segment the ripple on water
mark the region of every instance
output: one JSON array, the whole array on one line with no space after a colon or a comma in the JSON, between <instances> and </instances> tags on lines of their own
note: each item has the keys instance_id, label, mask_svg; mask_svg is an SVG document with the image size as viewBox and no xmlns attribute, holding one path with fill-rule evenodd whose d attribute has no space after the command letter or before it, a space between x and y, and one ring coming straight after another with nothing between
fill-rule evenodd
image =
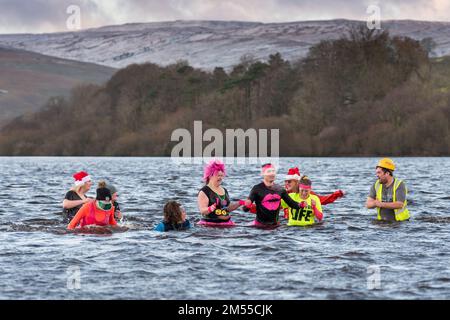
<instances>
[{"instance_id":1,"label":"ripple on water","mask_svg":"<svg viewBox=\"0 0 450 320\"><path fill-rule=\"evenodd\" d=\"M274 230L261 230L247 227L255 216L238 212L233 216L239 227L231 229L216 229L196 227L186 232L162 234L151 231L162 218L162 207L169 198L180 199L194 224L198 219L195 197L201 185L202 165L175 167L165 159L131 158L106 159L114 163L113 168L104 166L105 158L47 158L43 159L23 158L13 160L0 159L0 165L8 172L14 172L15 180L3 180L0 237L2 243L0 283L9 289L1 292L1 298L59 299L107 297L114 299L207 299L213 296L236 299L429 299L449 296L448 251L445 244L450 240L450 220L447 209L450 191L450 184L440 183L446 179L436 177L440 192L436 198L427 179L417 179L419 175L433 177L434 171L421 167L421 172L405 170L405 162L412 167L419 159L399 158L399 176L406 178L410 191L411 222L403 224L375 222L376 213L365 209L364 204L376 160L366 158L280 159L281 170L296 165L301 165L301 170L313 178L318 191L344 189L347 197L324 207L325 223L311 228L288 228L284 226ZM131 229L127 232L106 235L88 234L67 234L66 224L62 223L60 205L65 193L70 187L72 168L85 168L95 177L109 177L119 189L121 207L126 216L124 225ZM250 165L230 165L225 185L233 198L243 198L258 181L258 169ZM67 269L79 266L84 290L76 297L66 290ZM381 290L367 290L367 279L369 266L380 266L382 285ZM450 159L431 159L427 161L431 169L437 163L444 168L450 168ZM40 169L30 173L29 167ZM34 289L24 290L25 284Z\"/></svg>"}]
</instances>

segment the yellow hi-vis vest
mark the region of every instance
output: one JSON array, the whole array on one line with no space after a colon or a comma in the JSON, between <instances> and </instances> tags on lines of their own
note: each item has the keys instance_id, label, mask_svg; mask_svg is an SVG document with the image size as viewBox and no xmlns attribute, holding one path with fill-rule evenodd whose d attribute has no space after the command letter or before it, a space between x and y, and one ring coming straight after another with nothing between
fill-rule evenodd
<instances>
[{"instance_id":1,"label":"yellow hi-vis vest","mask_svg":"<svg viewBox=\"0 0 450 320\"><path fill-rule=\"evenodd\" d=\"M290 193L289 195L294 201L298 203L304 201L307 203L307 207L303 208L299 210L291 208L282 200L282 207L289 209L289 217L288 226L310 226L316 223L314 214L312 208L312 200L316 201L317 208L322 212L322 208L320 200L317 196L311 194L307 199L302 199L299 193Z\"/></svg>"},{"instance_id":2,"label":"yellow hi-vis vest","mask_svg":"<svg viewBox=\"0 0 450 320\"><path fill-rule=\"evenodd\" d=\"M405 196L405 200L402 208L400 209L394 209L396 221L404 221L409 219L410 217L409 211L407 208L407 200ZM375 184L376 196L377 201L382 201L382 192L383 186L378 180ZM396 202L396 192L399 186L402 182L402 180L394 178L393 197L393 202ZM377 208L378 214L378 220L382 220L381 217L381 208ZM408 191L405 184L405 195L407 196Z\"/></svg>"}]
</instances>

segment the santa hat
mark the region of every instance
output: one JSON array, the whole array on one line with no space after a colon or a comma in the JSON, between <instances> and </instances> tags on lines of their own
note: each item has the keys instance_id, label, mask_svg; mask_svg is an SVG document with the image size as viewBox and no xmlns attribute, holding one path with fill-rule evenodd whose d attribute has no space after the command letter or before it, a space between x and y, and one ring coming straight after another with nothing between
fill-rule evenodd
<instances>
[{"instance_id":1,"label":"santa hat","mask_svg":"<svg viewBox=\"0 0 450 320\"><path fill-rule=\"evenodd\" d=\"M91 178L88 173L82 171L73 175L73 177L75 180L75 185L78 186L82 185L89 181L91 181Z\"/></svg>"},{"instance_id":2,"label":"santa hat","mask_svg":"<svg viewBox=\"0 0 450 320\"><path fill-rule=\"evenodd\" d=\"M295 167L296 168L290 168L287 175L285 177L285 181L290 180L300 180L301 177L300 174L299 168Z\"/></svg>"}]
</instances>

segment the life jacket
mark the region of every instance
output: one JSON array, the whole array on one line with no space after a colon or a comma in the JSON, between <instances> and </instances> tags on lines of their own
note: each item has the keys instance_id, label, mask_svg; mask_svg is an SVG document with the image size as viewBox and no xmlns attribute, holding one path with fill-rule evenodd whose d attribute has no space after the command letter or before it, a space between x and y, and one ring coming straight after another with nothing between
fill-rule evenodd
<instances>
[{"instance_id":1,"label":"life jacket","mask_svg":"<svg viewBox=\"0 0 450 320\"><path fill-rule=\"evenodd\" d=\"M83 217L81 221L80 226L83 227L91 225L105 226L109 225L110 218L114 213L114 206L109 210L108 211L104 211L97 208L96 207L96 202L92 202L89 209L89 213L87 216Z\"/></svg>"},{"instance_id":2,"label":"life jacket","mask_svg":"<svg viewBox=\"0 0 450 320\"><path fill-rule=\"evenodd\" d=\"M394 209L396 221L404 221L409 219L410 217L409 211L407 208L407 200L405 196L405 200L401 209ZM382 201L382 195L383 185L377 180L375 184L376 196L376 200L381 201ZM399 179L395 178L394 180L393 195L393 202L396 202L396 192L398 188L403 181ZM378 220L382 220L381 215L381 208L377 208L378 216ZM405 184L405 190L406 192L405 194L407 197L408 191Z\"/></svg>"}]
</instances>

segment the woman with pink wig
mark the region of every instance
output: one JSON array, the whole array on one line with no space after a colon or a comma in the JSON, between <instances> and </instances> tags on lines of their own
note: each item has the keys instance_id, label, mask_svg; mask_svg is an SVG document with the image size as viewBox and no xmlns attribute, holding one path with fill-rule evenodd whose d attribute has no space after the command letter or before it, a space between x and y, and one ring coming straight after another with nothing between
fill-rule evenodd
<instances>
[{"instance_id":1,"label":"woman with pink wig","mask_svg":"<svg viewBox=\"0 0 450 320\"><path fill-rule=\"evenodd\" d=\"M221 185L226 175L226 171L224 163L219 160L212 160L205 166L203 180L207 184L198 192L198 207L202 215L202 219L199 224L204 225L232 226L235 224L231 221L231 217L229 213L240 207L239 202L231 203L228 191Z\"/></svg>"}]
</instances>

